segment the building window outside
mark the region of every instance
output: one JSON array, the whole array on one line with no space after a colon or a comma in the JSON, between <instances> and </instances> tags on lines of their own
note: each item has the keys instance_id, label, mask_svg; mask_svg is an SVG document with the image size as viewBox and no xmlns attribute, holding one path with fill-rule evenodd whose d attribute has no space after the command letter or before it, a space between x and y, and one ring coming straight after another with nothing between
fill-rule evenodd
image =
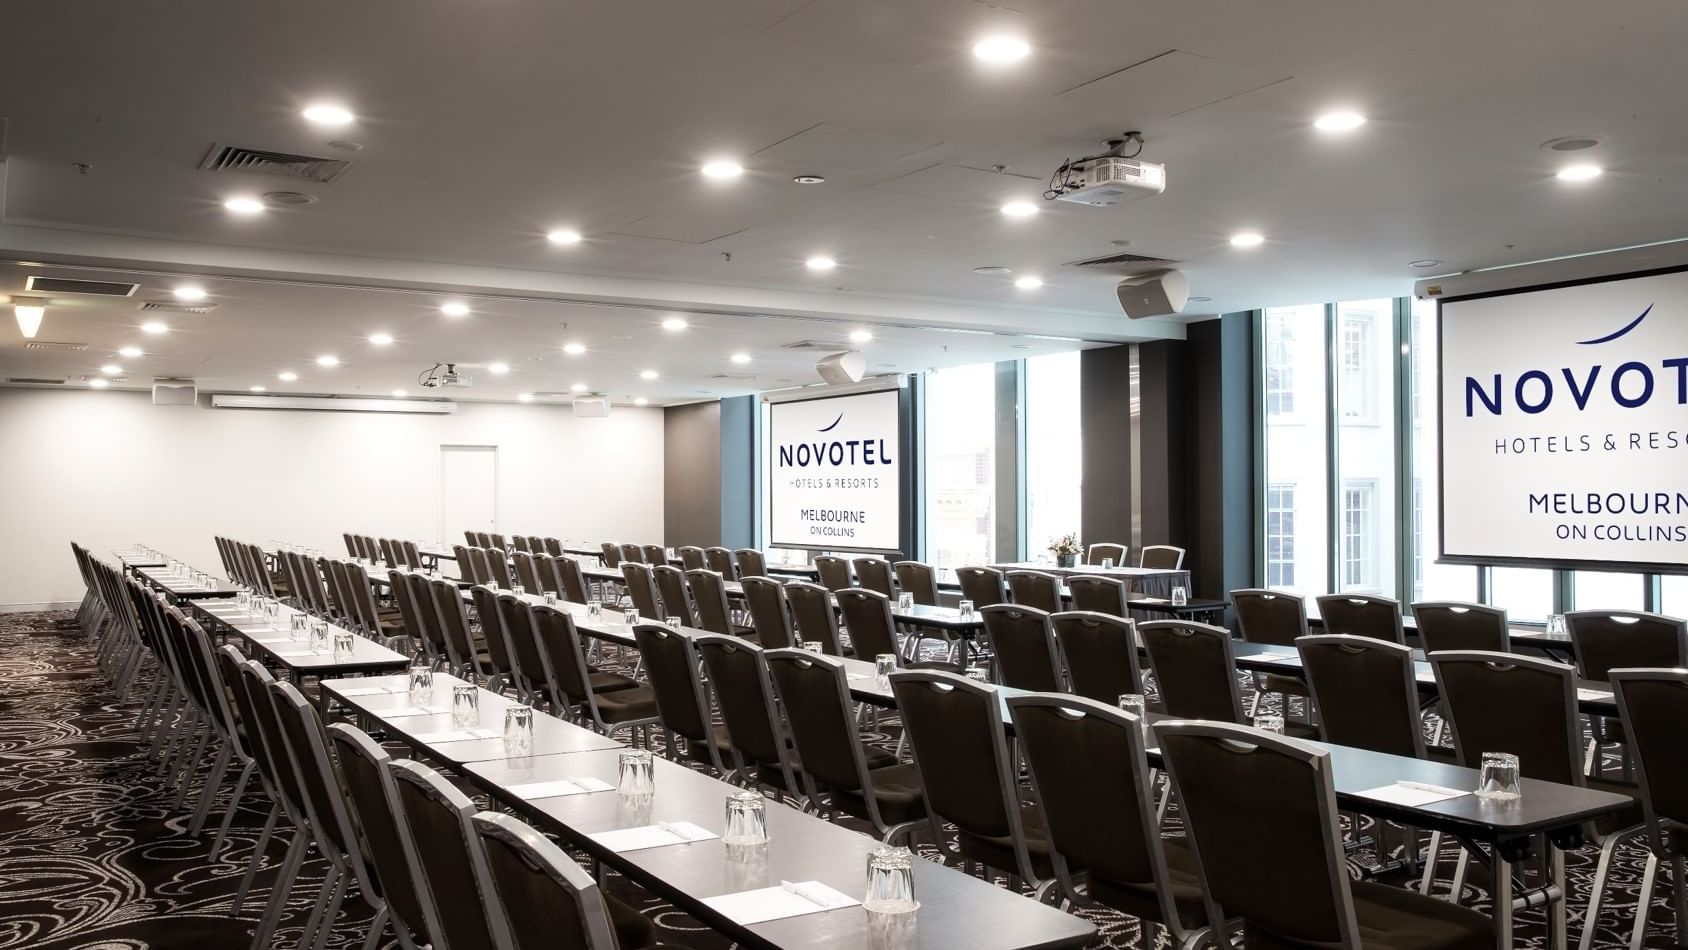
<instances>
[{"instance_id":1,"label":"building window outside","mask_svg":"<svg viewBox=\"0 0 1688 950\"><path fill-rule=\"evenodd\" d=\"M1082 444L1080 420L1080 353L1076 351L1028 358L1024 362L1024 379L1026 536L1023 544L1032 558L1046 553L1047 546L1058 536L1081 532L1082 466ZM1086 542L1111 539L1084 538Z\"/></svg>"},{"instance_id":2,"label":"building window outside","mask_svg":"<svg viewBox=\"0 0 1688 950\"><path fill-rule=\"evenodd\" d=\"M1375 575L1376 559L1373 550L1376 541L1375 510L1376 485L1372 482L1350 481L1343 484L1341 503L1342 542L1341 559L1341 586L1344 591L1376 589Z\"/></svg>"},{"instance_id":3,"label":"building window outside","mask_svg":"<svg viewBox=\"0 0 1688 950\"><path fill-rule=\"evenodd\" d=\"M956 567L988 564L994 557L995 527L995 364L987 363L946 369L927 375L925 391L925 431L928 557L935 566L947 571Z\"/></svg>"},{"instance_id":4,"label":"building window outside","mask_svg":"<svg viewBox=\"0 0 1688 950\"><path fill-rule=\"evenodd\" d=\"M1263 583L1308 597L1329 593L1329 554L1333 541L1329 513L1328 434L1326 370L1328 357L1327 308L1322 304L1269 308L1261 317L1263 375L1260 396L1264 409L1264 484L1269 488L1286 487L1263 507L1269 512L1276 507L1276 524L1267 524L1264 540L1271 545L1276 538L1276 551L1263 551Z\"/></svg>"},{"instance_id":5,"label":"building window outside","mask_svg":"<svg viewBox=\"0 0 1688 950\"><path fill-rule=\"evenodd\" d=\"M1273 589L1289 589L1295 587L1295 485L1286 483L1276 483L1268 486L1266 504L1266 586Z\"/></svg>"},{"instance_id":6,"label":"building window outside","mask_svg":"<svg viewBox=\"0 0 1688 950\"><path fill-rule=\"evenodd\" d=\"M1295 413L1295 376L1294 353L1295 335L1293 323L1282 310L1268 310L1265 319L1265 406L1269 416L1289 415Z\"/></svg>"}]
</instances>

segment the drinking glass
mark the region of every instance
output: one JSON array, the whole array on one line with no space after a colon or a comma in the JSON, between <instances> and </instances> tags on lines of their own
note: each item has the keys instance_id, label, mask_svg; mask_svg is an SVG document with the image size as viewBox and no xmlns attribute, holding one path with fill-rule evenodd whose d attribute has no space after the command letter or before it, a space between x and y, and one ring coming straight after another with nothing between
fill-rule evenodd
<instances>
[{"instance_id":1,"label":"drinking glass","mask_svg":"<svg viewBox=\"0 0 1688 950\"><path fill-rule=\"evenodd\" d=\"M1100 568L1105 571L1110 570L1115 567L1114 560L1110 557L1104 557L1100 563Z\"/></svg>"},{"instance_id":2,"label":"drinking glass","mask_svg":"<svg viewBox=\"0 0 1688 950\"><path fill-rule=\"evenodd\" d=\"M1280 735L1284 734L1284 719L1281 714L1270 712L1262 712L1255 715L1253 724L1254 728L1260 731Z\"/></svg>"},{"instance_id":3,"label":"drinking glass","mask_svg":"<svg viewBox=\"0 0 1688 950\"><path fill-rule=\"evenodd\" d=\"M637 625L640 622L639 613L636 608L630 607L624 610L624 623L629 626Z\"/></svg>"},{"instance_id":4,"label":"drinking glass","mask_svg":"<svg viewBox=\"0 0 1688 950\"><path fill-rule=\"evenodd\" d=\"M974 666L966 668L965 673L966 678L972 680L983 683L989 683L989 674L987 668L980 666Z\"/></svg>"},{"instance_id":5,"label":"drinking glass","mask_svg":"<svg viewBox=\"0 0 1688 950\"><path fill-rule=\"evenodd\" d=\"M903 611L911 610L914 605L913 593L903 592L898 594L897 603L897 609Z\"/></svg>"},{"instance_id":6,"label":"drinking glass","mask_svg":"<svg viewBox=\"0 0 1688 950\"><path fill-rule=\"evenodd\" d=\"M1172 606L1186 606L1188 601L1188 596L1186 588L1182 586L1176 586L1172 588L1170 601Z\"/></svg>"},{"instance_id":7,"label":"drinking glass","mask_svg":"<svg viewBox=\"0 0 1688 950\"><path fill-rule=\"evenodd\" d=\"M513 593L519 598L525 596L526 591L522 584L518 583L515 583L512 588Z\"/></svg>"},{"instance_id":8,"label":"drinking glass","mask_svg":"<svg viewBox=\"0 0 1688 950\"><path fill-rule=\"evenodd\" d=\"M1138 719L1139 727L1143 737L1146 749L1154 747L1154 740L1146 714L1146 698L1141 694L1133 693L1119 694L1118 701L1118 706L1121 710L1134 716Z\"/></svg>"},{"instance_id":9,"label":"drinking glass","mask_svg":"<svg viewBox=\"0 0 1688 950\"><path fill-rule=\"evenodd\" d=\"M330 627L326 620L317 619L312 621L311 634L311 649L313 653L322 653L327 652L331 649L330 638Z\"/></svg>"},{"instance_id":10,"label":"drinking glass","mask_svg":"<svg viewBox=\"0 0 1688 950\"><path fill-rule=\"evenodd\" d=\"M427 706L433 697L433 684L434 670L426 657L418 656L412 663L409 669L409 703L413 706Z\"/></svg>"},{"instance_id":11,"label":"drinking glass","mask_svg":"<svg viewBox=\"0 0 1688 950\"><path fill-rule=\"evenodd\" d=\"M530 705L514 704L506 708L504 728L504 740L506 752L512 756L527 756L532 754L533 719L533 710Z\"/></svg>"},{"instance_id":12,"label":"drinking glass","mask_svg":"<svg viewBox=\"0 0 1688 950\"><path fill-rule=\"evenodd\" d=\"M919 908L915 899L912 854L905 848L880 847L870 854L868 862L866 898L862 904L867 911L880 913L907 913Z\"/></svg>"},{"instance_id":13,"label":"drinking glass","mask_svg":"<svg viewBox=\"0 0 1688 950\"><path fill-rule=\"evenodd\" d=\"M1485 752L1481 757L1480 785L1475 794L1481 798L1499 802L1517 801L1521 796L1521 786L1518 756L1514 754Z\"/></svg>"},{"instance_id":14,"label":"drinking glass","mask_svg":"<svg viewBox=\"0 0 1688 950\"><path fill-rule=\"evenodd\" d=\"M306 639L311 618L302 612L291 614L289 628L289 636L291 640L296 641Z\"/></svg>"},{"instance_id":15,"label":"drinking glass","mask_svg":"<svg viewBox=\"0 0 1688 950\"><path fill-rule=\"evenodd\" d=\"M549 606L555 607L559 603L557 592L547 591L544 594L544 603Z\"/></svg>"},{"instance_id":16,"label":"drinking glass","mask_svg":"<svg viewBox=\"0 0 1688 950\"><path fill-rule=\"evenodd\" d=\"M625 795L648 795L654 793L654 761L651 751L643 749L626 749L619 754L619 771L618 792Z\"/></svg>"},{"instance_id":17,"label":"drinking glass","mask_svg":"<svg viewBox=\"0 0 1688 950\"><path fill-rule=\"evenodd\" d=\"M269 600L264 603L263 612L264 619L267 626L274 626L279 617L280 609L280 603L274 600Z\"/></svg>"},{"instance_id":18,"label":"drinking glass","mask_svg":"<svg viewBox=\"0 0 1688 950\"><path fill-rule=\"evenodd\" d=\"M332 648L334 660L338 662L349 659L354 651L354 636L351 632L341 630L333 636Z\"/></svg>"},{"instance_id":19,"label":"drinking glass","mask_svg":"<svg viewBox=\"0 0 1688 950\"><path fill-rule=\"evenodd\" d=\"M471 728L479 725L480 719L478 704L478 689L475 685L463 684L453 686L452 697L452 706L453 726L462 729Z\"/></svg>"},{"instance_id":20,"label":"drinking glass","mask_svg":"<svg viewBox=\"0 0 1688 950\"><path fill-rule=\"evenodd\" d=\"M1563 614L1552 614L1547 618L1545 632L1549 635L1565 636L1567 632L1566 622Z\"/></svg>"},{"instance_id":21,"label":"drinking glass","mask_svg":"<svg viewBox=\"0 0 1688 950\"><path fill-rule=\"evenodd\" d=\"M876 688L886 690L890 688L888 676L896 669L896 654L892 653L876 654L875 661L876 674L875 679Z\"/></svg>"},{"instance_id":22,"label":"drinking glass","mask_svg":"<svg viewBox=\"0 0 1688 950\"><path fill-rule=\"evenodd\" d=\"M975 611L975 606L974 601L967 599L963 599L958 602L958 610L960 619L966 621L974 619Z\"/></svg>"},{"instance_id":23,"label":"drinking glass","mask_svg":"<svg viewBox=\"0 0 1688 950\"><path fill-rule=\"evenodd\" d=\"M597 620L601 618L602 612L602 602L596 599L588 600L587 609L587 616L589 620Z\"/></svg>"},{"instance_id":24,"label":"drinking glass","mask_svg":"<svg viewBox=\"0 0 1688 950\"><path fill-rule=\"evenodd\" d=\"M730 845L751 845L767 841L765 800L761 793L749 790L742 790L728 795L725 802L726 814L725 832L722 837L724 843Z\"/></svg>"},{"instance_id":25,"label":"drinking glass","mask_svg":"<svg viewBox=\"0 0 1688 950\"><path fill-rule=\"evenodd\" d=\"M824 643L821 641L803 641L801 647L804 651L819 654L824 653Z\"/></svg>"}]
</instances>

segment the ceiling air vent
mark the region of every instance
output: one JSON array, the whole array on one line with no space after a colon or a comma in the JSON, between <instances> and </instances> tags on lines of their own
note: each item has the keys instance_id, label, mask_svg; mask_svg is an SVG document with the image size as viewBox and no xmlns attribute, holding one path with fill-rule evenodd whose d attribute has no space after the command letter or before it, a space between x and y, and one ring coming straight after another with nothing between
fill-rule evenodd
<instances>
[{"instance_id":1,"label":"ceiling air vent","mask_svg":"<svg viewBox=\"0 0 1688 950\"><path fill-rule=\"evenodd\" d=\"M718 373L704 377L707 379L742 382L752 381L756 378L754 375L746 374Z\"/></svg>"},{"instance_id":2,"label":"ceiling air vent","mask_svg":"<svg viewBox=\"0 0 1688 950\"><path fill-rule=\"evenodd\" d=\"M30 275L26 281L26 289L30 291L51 294L70 294L127 297L135 293L139 286L135 283L91 280Z\"/></svg>"},{"instance_id":3,"label":"ceiling air vent","mask_svg":"<svg viewBox=\"0 0 1688 950\"><path fill-rule=\"evenodd\" d=\"M336 180L350 167L352 161L288 153L230 145L214 144L198 168L209 171L228 171L253 173L326 183Z\"/></svg>"},{"instance_id":4,"label":"ceiling air vent","mask_svg":"<svg viewBox=\"0 0 1688 950\"><path fill-rule=\"evenodd\" d=\"M57 351L66 352L79 352L87 349L88 343L62 342L31 340L24 345L27 350Z\"/></svg>"},{"instance_id":5,"label":"ceiling air vent","mask_svg":"<svg viewBox=\"0 0 1688 950\"><path fill-rule=\"evenodd\" d=\"M165 301L145 301L139 309L146 312L157 312L202 314L209 313L217 307L216 303L198 304L188 304Z\"/></svg>"},{"instance_id":6,"label":"ceiling air vent","mask_svg":"<svg viewBox=\"0 0 1688 950\"><path fill-rule=\"evenodd\" d=\"M8 384L29 385L63 385L68 379L64 377L54 378L11 377L6 380Z\"/></svg>"},{"instance_id":7,"label":"ceiling air vent","mask_svg":"<svg viewBox=\"0 0 1688 950\"><path fill-rule=\"evenodd\" d=\"M783 349L798 350L836 351L842 348L848 348L848 343L836 340L801 340L795 342L783 344Z\"/></svg>"},{"instance_id":8,"label":"ceiling air vent","mask_svg":"<svg viewBox=\"0 0 1688 950\"><path fill-rule=\"evenodd\" d=\"M1136 276L1168 269L1180 262L1151 256L1128 253L1119 253L1090 259L1068 262L1062 266L1078 267L1121 276Z\"/></svg>"}]
</instances>

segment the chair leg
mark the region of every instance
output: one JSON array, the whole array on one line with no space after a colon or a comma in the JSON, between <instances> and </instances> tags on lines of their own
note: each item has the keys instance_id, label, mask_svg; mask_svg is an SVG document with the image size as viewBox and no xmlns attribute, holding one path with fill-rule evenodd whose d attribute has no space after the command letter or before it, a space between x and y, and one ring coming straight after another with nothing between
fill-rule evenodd
<instances>
[{"instance_id":1,"label":"chair leg","mask_svg":"<svg viewBox=\"0 0 1688 950\"><path fill-rule=\"evenodd\" d=\"M311 913L307 920L298 944L299 950L314 946L319 930L326 923L331 923L324 916L335 892L338 888L343 872L339 867L331 863L329 870L322 883Z\"/></svg>"},{"instance_id":2,"label":"chair leg","mask_svg":"<svg viewBox=\"0 0 1688 950\"><path fill-rule=\"evenodd\" d=\"M301 827L296 832L280 870L277 880L254 937L253 950L271 950L271 939L285 911L288 897L308 845L308 833Z\"/></svg>"},{"instance_id":3,"label":"chair leg","mask_svg":"<svg viewBox=\"0 0 1688 950\"><path fill-rule=\"evenodd\" d=\"M1584 918L1582 934L1579 943L1579 950L1591 950L1595 931L1614 853L1618 842L1623 836L1619 834L1608 835L1602 846L1590 892L1589 902Z\"/></svg>"},{"instance_id":4,"label":"chair leg","mask_svg":"<svg viewBox=\"0 0 1688 950\"><path fill-rule=\"evenodd\" d=\"M368 926L368 935L360 950L376 950L385 931L390 917L389 909L384 903ZM402 947L407 943L399 927L395 926L394 930Z\"/></svg>"},{"instance_id":5,"label":"chair leg","mask_svg":"<svg viewBox=\"0 0 1688 950\"><path fill-rule=\"evenodd\" d=\"M246 871L237 889L231 912L235 916L239 915L260 867L279 818L281 809L279 804L275 804L270 811L266 822L256 843Z\"/></svg>"},{"instance_id":6,"label":"chair leg","mask_svg":"<svg viewBox=\"0 0 1688 950\"><path fill-rule=\"evenodd\" d=\"M232 756L232 746L225 741L222 745L204 784L199 801L189 826L189 835L196 837L200 834L209 815L213 803L220 789Z\"/></svg>"},{"instance_id":7,"label":"chair leg","mask_svg":"<svg viewBox=\"0 0 1688 950\"><path fill-rule=\"evenodd\" d=\"M1423 872L1418 887L1418 892L1422 895L1428 895L1430 891L1439 862L1440 849L1442 836L1440 831L1432 831L1425 856Z\"/></svg>"},{"instance_id":8,"label":"chair leg","mask_svg":"<svg viewBox=\"0 0 1688 950\"><path fill-rule=\"evenodd\" d=\"M331 900L321 921L314 946L314 950L325 950L351 882L351 874L348 868L338 872Z\"/></svg>"},{"instance_id":9,"label":"chair leg","mask_svg":"<svg viewBox=\"0 0 1688 950\"><path fill-rule=\"evenodd\" d=\"M1674 894L1675 917L1678 947L1688 947L1688 858L1679 856L1673 859L1672 879Z\"/></svg>"},{"instance_id":10,"label":"chair leg","mask_svg":"<svg viewBox=\"0 0 1688 950\"><path fill-rule=\"evenodd\" d=\"M1452 885L1449 896L1449 900L1456 904L1460 903L1463 893L1464 883L1471 855L1468 851L1462 848L1457 859Z\"/></svg>"},{"instance_id":11,"label":"chair leg","mask_svg":"<svg viewBox=\"0 0 1688 950\"><path fill-rule=\"evenodd\" d=\"M228 833L250 779L256 768L255 761L248 760L238 777L222 822L221 823L211 851L211 860L218 859L226 842Z\"/></svg>"},{"instance_id":12,"label":"chair leg","mask_svg":"<svg viewBox=\"0 0 1688 950\"><path fill-rule=\"evenodd\" d=\"M1629 946L1630 950L1641 950L1648 920L1659 863L1658 855L1649 848L1639 893L1634 926Z\"/></svg>"}]
</instances>

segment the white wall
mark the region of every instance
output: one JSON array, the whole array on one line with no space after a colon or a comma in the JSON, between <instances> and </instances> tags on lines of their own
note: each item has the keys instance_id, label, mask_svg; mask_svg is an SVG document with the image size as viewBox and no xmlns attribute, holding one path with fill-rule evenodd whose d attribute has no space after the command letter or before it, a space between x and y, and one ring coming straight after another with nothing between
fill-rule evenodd
<instances>
[{"instance_id":1,"label":"white wall","mask_svg":"<svg viewBox=\"0 0 1688 950\"><path fill-rule=\"evenodd\" d=\"M499 527L505 532L654 543L663 541L663 411L616 407L608 418L576 419L568 407L464 403L451 415L220 409L152 406L147 392L0 390L0 607L79 600L83 589L67 544L73 539L100 553L143 542L209 570L221 572L212 536L220 534L264 545L272 538L343 553L342 531L418 539L461 540L461 526L438 526L441 444L498 445Z\"/></svg>"}]
</instances>

